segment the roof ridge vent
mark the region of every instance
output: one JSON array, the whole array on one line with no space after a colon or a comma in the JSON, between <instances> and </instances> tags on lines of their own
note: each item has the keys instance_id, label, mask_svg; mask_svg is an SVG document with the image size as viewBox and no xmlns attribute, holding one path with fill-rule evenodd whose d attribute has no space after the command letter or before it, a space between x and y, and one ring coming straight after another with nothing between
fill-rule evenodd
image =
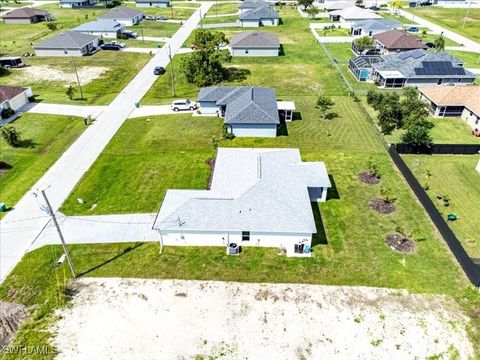
<instances>
[{"instance_id":1,"label":"roof ridge vent","mask_svg":"<svg viewBox=\"0 0 480 360\"><path fill-rule=\"evenodd\" d=\"M257 179L261 179L262 175L261 172L261 156L259 153L257 156Z\"/></svg>"}]
</instances>

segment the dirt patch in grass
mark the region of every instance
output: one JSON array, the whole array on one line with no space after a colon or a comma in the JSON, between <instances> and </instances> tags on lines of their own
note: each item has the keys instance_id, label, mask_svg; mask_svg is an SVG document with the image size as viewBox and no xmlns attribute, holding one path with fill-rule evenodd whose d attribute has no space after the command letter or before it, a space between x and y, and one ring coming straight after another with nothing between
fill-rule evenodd
<instances>
[{"instance_id":1,"label":"dirt patch in grass","mask_svg":"<svg viewBox=\"0 0 480 360\"><path fill-rule=\"evenodd\" d=\"M67 83L76 83L76 76L74 72L57 69L47 66L29 66L15 71L20 73L22 79L30 81L51 81ZM106 67L78 67L78 75L82 84L87 84L99 77L110 69Z\"/></svg>"},{"instance_id":2,"label":"dirt patch in grass","mask_svg":"<svg viewBox=\"0 0 480 360\"><path fill-rule=\"evenodd\" d=\"M27 317L28 313L25 306L19 304L0 301L0 350L8 345L13 335L18 329L21 324Z\"/></svg>"},{"instance_id":3,"label":"dirt patch in grass","mask_svg":"<svg viewBox=\"0 0 480 360\"><path fill-rule=\"evenodd\" d=\"M207 183L206 188L208 190L210 189L214 171L215 165L215 159L214 157L206 160L205 163L209 166L210 170L210 172Z\"/></svg>"},{"instance_id":4,"label":"dirt patch in grass","mask_svg":"<svg viewBox=\"0 0 480 360\"><path fill-rule=\"evenodd\" d=\"M397 233L393 233L395 234L389 234L386 238L386 243L394 250L405 253L414 253L415 251L415 241L407 237Z\"/></svg>"},{"instance_id":5,"label":"dirt patch in grass","mask_svg":"<svg viewBox=\"0 0 480 360\"><path fill-rule=\"evenodd\" d=\"M393 203L385 201L385 200L380 198L376 198L369 201L369 206L374 210L383 214L388 214L393 213L396 209L395 205Z\"/></svg>"},{"instance_id":6,"label":"dirt patch in grass","mask_svg":"<svg viewBox=\"0 0 480 360\"><path fill-rule=\"evenodd\" d=\"M381 179L379 176L371 172L362 172L358 174L358 179L363 182L367 184L374 185L380 183Z\"/></svg>"}]
</instances>

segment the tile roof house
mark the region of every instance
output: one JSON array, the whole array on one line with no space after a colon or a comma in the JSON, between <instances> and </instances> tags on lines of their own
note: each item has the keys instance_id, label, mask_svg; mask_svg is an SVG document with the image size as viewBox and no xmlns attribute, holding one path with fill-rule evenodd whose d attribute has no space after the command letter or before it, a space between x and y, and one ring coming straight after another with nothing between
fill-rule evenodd
<instances>
[{"instance_id":1,"label":"tile roof house","mask_svg":"<svg viewBox=\"0 0 480 360\"><path fill-rule=\"evenodd\" d=\"M351 24L351 34L354 36L372 36L386 31L398 29L403 29L403 24L395 20L387 19L381 19L372 19L355 21L355 22Z\"/></svg>"},{"instance_id":2,"label":"tile roof house","mask_svg":"<svg viewBox=\"0 0 480 360\"><path fill-rule=\"evenodd\" d=\"M265 88L245 86L232 87L230 86L214 86L202 88L199 93L198 100L200 108L201 114L217 114L224 117L224 122L228 131L239 137L275 137L277 133L277 128L280 123L279 111L277 105L275 90L270 88Z\"/></svg>"},{"instance_id":3,"label":"tile roof house","mask_svg":"<svg viewBox=\"0 0 480 360\"><path fill-rule=\"evenodd\" d=\"M165 8L170 7L170 0L135 0L136 6L139 7L150 7Z\"/></svg>"},{"instance_id":4,"label":"tile roof house","mask_svg":"<svg viewBox=\"0 0 480 360\"><path fill-rule=\"evenodd\" d=\"M118 22L126 26L131 26L135 25L139 23L143 20L144 16L144 12L142 11L127 7L119 6L104 14L98 17L99 20L113 20Z\"/></svg>"},{"instance_id":5,"label":"tile roof house","mask_svg":"<svg viewBox=\"0 0 480 360\"><path fill-rule=\"evenodd\" d=\"M29 102L29 97L33 95L30 88L26 88L14 86L0 86L0 111L3 115L4 110L10 109L14 111L14 112L21 108L24 105Z\"/></svg>"},{"instance_id":6,"label":"tile roof house","mask_svg":"<svg viewBox=\"0 0 480 360\"><path fill-rule=\"evenodd\" d=\"M43 10L27 7L21 8L10 11L2 16L3 20L4 20L5 24L26 24L35 23L43 21L49 21L53 19L53 18L49 12Z\"/></svg>"},{"instance_id":7,"label":"tile roof house","mask_svg":"<svg viewBox=\"0 0 480 360\"><path fill-rule=\"evenodd\" d=\"M279 25L279 15L278 11L271 9L267 6L261 6L245 12L239 14L239 21L240 26L245 27L273 26Z\"/></svg>"},{"instance_id":8,"label":"tile roof house","mask_svg":"<svg viewBox=\"0 0 480 360\"><path fill-rule=\"evenodd\" d=\"M99 46L99 37L94 35L85 34L81 32L73 31L66 31L41 42L33 47L37 56L82 56L90 54L98 50Z\"/></svg>"},{"instance_id":9,"label":"tile roof house","mask_svg":"<svg viewBox=\"0 0 480 360\"><path fill-rule=\"evenodd\" d=\"M255 30L253 31L243 32L233 36L230 45L230 49L232 56L279 56L280 46L278 38L275 34Z\"/></svg>"},{"instance_id":10,"label":"tile roof house","mask_svg":"<svg viewBox=\"0 0 480 360\"><path fill-rule=\"evenodd\" d=\"M422 38L418 36L409 33L403 30L392 30L384 32L374 35L373 38L375 43L375 47L378 49L380 54L394 53L418 49L427 49L427 46L422 42Z\"/></svg>"},{"instance_id":11,"label":"tile roof house","mask_svg":"<svg viewBox=\"0 0 480 360\"><path fill-rule=\"evenodd\" d=\"M328 14L331 21L352 22L361 20L374 19L382 19L382 17L374 12L370 10L357 7L353 6L354 7L349 7L341 10L337 10L329 12Z\"/></svg>"},{"instance_id":12,"label":"tile roof house","mask_svg":"<svg viewBox=\"0 0 480 360\"><path fill-rule=\"evenodd\" d=\"M197 246L223 246L228 249L232 243L238 246L254 246L282 248L288 256L309 256L312 243L312 236L317 230L311 203L326 200L327 190L331 185L324 162L303 162L298 149L227 148L218 148L210 190L168 190L153 227L160 232L162 245Z\"/></svg>"},{"instance_id":13,"label":"tile roof house","mask_svg":"<svg viewBox=\"0 0 480 360\"><path fill-rule=\"evenodd\" d=\"M243 13L257 8L259 7L263 7L267 6L268 7L272 7L272 4L261 0L248 0L243 2L238 6L239 12L239 13Z\"/></svg>"},{"instance_id":14,"label":"tile roof house","mask_svg":"<svg viewBox=\"0 0 480 360\"><path fill-rule=\"evenodd\" d=\"M398 53L378 56L365 56L361 55L350 59L349 68L357 79L361 81L374 81L379 87L393 88L397 87L410 86L447 85L467 85L475 82L475 74L463 68L463 62L445 52L429 52L423 49L418 49Z\"/></svg>"},{"instance_id":15,"label":"tile roof house","mask_svg":"<svg viewBox=\"0 0 480 360\"><path fill-rule=\"evenodd\" d=\"M95 5L98 1L99 0L60 0L59 5L61 7L66 8L70 8L89 7Z\"/></svg>"},{"instance_id":16,"label":"tile roof house","mask_svg":"<svg viewBox=\"0 0 480 360\"><path fill-rule=\"evenodd\" d=\"M430 104L429 112L434 117L460 117L473 129L480 129L480 86L470 85L472 86L452 87L433 87L431 86L419 88L420 94L420 98Z\"/></svg>"},{"instance_id":17,"label":"tile roof house","mask_svg":"<svg viewBox=\"0 0 480 360\"><path fill-rule=\"evenodd\" d=\"M112 20L103 20L99 21L93 21L81 24L71 30L74 31L83 33L98 36L104 38L118 38L122 33L125 27L125 26L116 21Z\"/></svg>"}]
</instances>

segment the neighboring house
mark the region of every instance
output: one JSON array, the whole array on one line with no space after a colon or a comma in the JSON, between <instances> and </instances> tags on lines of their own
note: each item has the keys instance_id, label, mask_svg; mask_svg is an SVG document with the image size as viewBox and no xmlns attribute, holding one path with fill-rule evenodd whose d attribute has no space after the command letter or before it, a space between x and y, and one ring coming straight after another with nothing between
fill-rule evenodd
<instances>
[{"instance_id":1,"label":"neighboring house","mask_svg":"<svg viewBox=\"0 0 480 360\"><path fill-rule=\"evenodd\" d=\"M272 4L261 0L248 0L241 3L238 8L239 9L239 13L243 13L260 7L265 7L265 6L269 7L273 5Z\"/></svg>"},{"instance_id":2,"label":"neighboring house","mask_svg":"<svg viewBox=\"0 0 480 360\"><path fill-rule=\"evenodd\" d=\"M95 52L99 46L99 36L91 35L75 31L65 31L38 44L33 47L37 56L83 56Z\"/></svg>"},{"instance_id":3,"label":"neighboring house","mask_svg":"<svg viewBox=\"0 0 480 360\"><path fill-rule=\"evenodd\" d=\"M136 6L139 7L152 7L165 8L170 7L170 0L135 0Z\"/></svg>"},{"instance_id":4,"label":"neighboring house","mask_svg":"<svg viewBox=\"0 0 480 360\"><path fill-rule=\"evenodd\" d=\"M350 59L349 68L355 77L360 81L374 81L378 86L388 88L396 88L406 86L453 85L465 85L472 84L475 80L475 74L463 68L463 62L445 52L428 52L422 49L418 49L394 54L375 56L369 56L361 55Z\"/></svg>"},{"instance_id":5,"label":"neighboring house","mask_svg":"<svg viewBox=\"0 0 480 360\"><path fill-rule=\"evenodd\" d=\"M263 6L244 12L239 15L239 20L240 26L245 27L273 26L277 26L279 23L279 15L278 11L271 9L267 6Z\"/></svg>"},{"instance_id":6,"label":"neighboring house","mask_svg":"<svg viewBox=\"0 0 480 360\"><path fill-rule=\"evenodd\" d=\"M244 32L234 35L230 43L231 52L232 56L279 56L280 46L279 41L277 36L271 33L263 32L256 30L252 31Z\"/></svg>"},{"instance_id":7,"label":"neighboring house","mask_svg":"<svg viewBox=\"0 0 480 360\"><path fill-rule=\"evenodd\" d=\"M473 86L451 87L423 87L419 88L420 94L420 98L430 104L429 112L434 117L461 117L473 130L480 129L480 86Z\"/></svg>"},{"instance_id":8,"label":"neighboring house","mask_svg":"<svg viewBox=\"0 0 480 360\"><path fill-rule=\"evenodd\" d=\"M43 21L49 21L53 19L50 13L46 11L33 8L27 7L25 8L21 8L10 11L4 15L2 17L6 25L7 24L26 24L35 23Z\"/></svg>"},{"instance_id":9,"label":"neighboring house","mask_svg":"<svg viewBox=\"0 0 480 360\"><path fill-rule=\"evenodd\" d=\"M391 30L402 29L403 27L402 23L394 20L388 19L370 19L368 20L363 20L357 21L351 24L351 34L354 36L371 36Z\"/></svg>"},{"instance_id":10,"label":"neighboring house","mask_svg":"<svg viewBox=\"0 0 480 360\"><path fill-rule=\"evenodd\" d=\"M327 1L322 4L318 6L321 7L325 9L325 11L329 12L337 10L340 10L352 7L356 6L355 5L355 1Z\"/></svg>"},{"instance_id":11,"label":"neighboring house","mask_svg":"<svg viewBox=\"0 0 480 360\"><path fill-rule=\"evenodd\" d=\"M111 20L103 20L99 21L93 21L82 24L71 31L74 31L97 36L104 38L118 38L122 33L125 27L125 26L115 21Z\"/></svg>"},{"instance_id":12,"label":"neighboring house","mask_svg":"<svg viewBox=\"0 0 480 360\"><path fill-rule=\"evenodd\" d=\"M329 17L331 21L349 22L353 22L361 20L374 19L381 19L383 18L370 10L364 9L355 6L347 8L341 10L337 10L329 12Z\"/></svg>"},{"instance_id":13,"label":"neighboring house","mask_svg":"<svg viewBox=\"0 0 480 360\"><path fill-rule=\"evenodd\" d=\"M226 148L218 148L210 190L167 190L164 200L153 227L160 232L162 245L185 246L218 246L228 248L234 246L272 247L281 249L288 256L310 256L312 244L312 237L317 231L314 215L312 209L312 202L325 201L331 184L324 162L303 162L298 149Z\"/></svg>"},{"instance_id":14,"label":"neighboring house","mask_svg":"<svg viewBox=\"0 0 480 360\"><path fill-rule=\"evenodd\" d=\"M88 7L93 6L99 1L95 0L60 0L59 6L65 8L69 8Z\"/></svg>"},{"instance_id":15,"label":"neighboring house","mask_svg":"<svg viewBox=\"0 0 480 360\"><path fill-rule=\"evenodd\" d=\"M379 50L379 54L384 54L395 53L412 50L419 49L427 49L428 47L422 42L422 38L418 36L409 33L403 30L391 30L373 36L375 47Z\"/></svg>"},{"instance_id":16,"label":"neighboring house","mask_svg":"<svg viewBox=\"0 0 480 360\"><path fill-rule=\"evenodd\" d=\"M270 88L265 88L245 86L229 87L231 86L214 86L202 88L199 93L198 100L200 108L201 114L217 114L223 118L228 132L240 137L276 137L277 133L277 128L280 123L279 111L277 105L275 90Z\"/></svg>"},{"instance_id":17,"label":"neighboring house","mask_svg":"<svg viewBox=\"0 0 480 360\"><path fill-rule=\"evenodd\" d=\"M0 112L10 109L16 111L28 102L29 97L33 95L30 88L26 88L14 86L0 86Z\"/></svg>"},{"instance_id":18,"label":"neighboring house","mask_svg":"<svg viewBox=\"0 0 480 360\"><path fill-rule=\"evenodd\" d=\"M130 26L135 25L139 23L143 20L144 16L144 12L142 11L127 7L120 6L113 9L105 14L98 17L99 20L113 20L118 22L126 26Z\"/></svg>"}]
</instances>

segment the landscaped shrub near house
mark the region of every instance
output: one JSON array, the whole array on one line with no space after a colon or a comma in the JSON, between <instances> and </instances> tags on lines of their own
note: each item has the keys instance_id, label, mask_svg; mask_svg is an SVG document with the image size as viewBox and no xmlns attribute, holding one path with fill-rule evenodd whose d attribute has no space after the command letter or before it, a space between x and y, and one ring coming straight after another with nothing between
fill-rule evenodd
<instances>
[{"instance_id":1,"label":"landscaped shrub near house","mask_svg":"<svg viewBox=\"0 0 480 360\"><path fill-rule=\"evenodd\" d=\"M14 114L14 110L10 108L6 109L3 109L0 113L2 119L5 119L9 117Z\"/></svg>"},{"instance_id":2,"label":"landscaped shrub near house","mask_svg":"<svg viewBox=\"0 0 480 360\"><path fill-rule=\"evenodd\" d=\"M6 126L1 128L1 132L4 139L7 143L9 145L13 147L20 147L21 145L21 141L20 132L19 132L12 126Z\"/></svg>"}]
</instances>

